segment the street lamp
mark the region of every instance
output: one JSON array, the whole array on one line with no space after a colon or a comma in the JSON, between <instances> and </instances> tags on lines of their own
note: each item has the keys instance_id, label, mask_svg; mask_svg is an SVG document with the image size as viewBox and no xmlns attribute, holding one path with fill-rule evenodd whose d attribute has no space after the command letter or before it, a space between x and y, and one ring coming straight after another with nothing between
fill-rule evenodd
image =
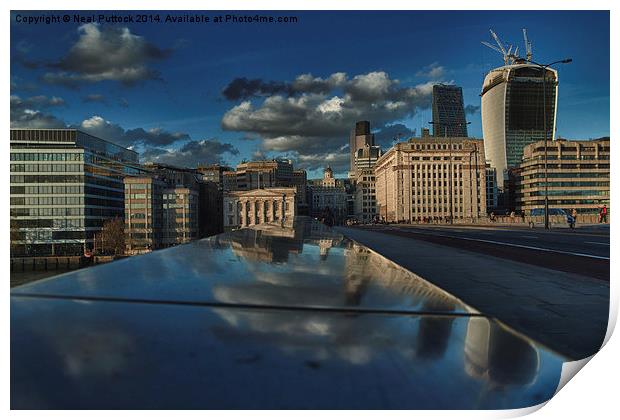
<instances>
[{"instance_id":1,"label":"street lamp","mask_svg":"<svg viewBox=\"0 0 620 420\"><path fill-rule=\"evenodd\" d=\"M543 120L544 142L544 163L545 185L544 208L544 221L545 229L549 231L549 218L548 195L548 154L547 147L548 141L547 137L546 96L546 71L549 66L556 64L567 64L573 62L572 58L562 59L551 63L543 65L530 60L530 63L538 66L541 70L543 81Z\"/></svg>"},{"instance_id":2,"label":"street lamp","mask_svg":"<svg viewBox=\"0 0 620 420\"><path fill-rule=\"evenodd\" d=\"M450 215L450 224L453 224L453 193L452 174L453 170L452 163L452 137L448 137L447 132L448 127L461 127L464 125L468 125L472 122L460 123L443 123L437 122L438 125L444 125L444 138L447 138L449 142L449 173L448 171L449 179L449 189ZM433 125L436 123L432 121L428 123Z\"/></svg>"}]
</instances>

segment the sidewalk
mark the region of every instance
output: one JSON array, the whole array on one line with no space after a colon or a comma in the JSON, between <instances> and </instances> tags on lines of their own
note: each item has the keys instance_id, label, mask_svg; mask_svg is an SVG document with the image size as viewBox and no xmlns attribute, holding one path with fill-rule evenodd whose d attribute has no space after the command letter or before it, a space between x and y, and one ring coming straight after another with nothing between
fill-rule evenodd
<instances>
[{"instance_id":1,"label":"sidewalk","mask_svg":"<svg viewBox=\"0 0 620 420\"><path fill-rule=\"evenodd\" d=\"M606 334L609 306L609 285L601 281L587 277L548 269L408 238L359 229L340 227L336 229L346 236L365 245L459 298L469 305L503 322L509 326L560 353L573 359L581 359L598 351Z\"/></svg>"},{"instance_id":2,"label":"sidewalk","mask_svg":"<svg viewBox=\"0 0 620 420\"><path fill-rule=\"evenodd\" d=\"M501 223L462 223L448 224L444 223L440 224L393 223L394 226L418 227L425 228L464 228L493 229L497 228L502 229L521 229L531 231L544 230L544 226L529 227L527 223ZM576 232L582 234L588 234L609 235L610 224L578 224L573 230L567 224L559 224L557 225L552 225L549 231L572 232Z\"/></svg>"}]
</instances>

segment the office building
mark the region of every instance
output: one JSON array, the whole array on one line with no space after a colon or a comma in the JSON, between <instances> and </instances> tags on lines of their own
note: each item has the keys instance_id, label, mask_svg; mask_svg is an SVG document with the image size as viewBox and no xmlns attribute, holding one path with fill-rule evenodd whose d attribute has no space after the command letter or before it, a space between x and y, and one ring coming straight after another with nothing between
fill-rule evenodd
<instances>
[{"instance_id":1,"label":"office building","mask_svg":"<svg viewBox=\"0 0 620 420\"><path fill-rule=\"evenodd\" d=\"M350 176L355 178L355 171L356 169L355 160L358 150L364 148L364 146L374 146L374 136L370 130L370 121L357 121L350 134L349 144L350 162Z\"/></svg>"},{"instance_id":2,"label":"office building","mask_svg":"<svg viewBox=\"0 0 620 420\"><path fill-rule=\"evenodd\" d=\"M297 211L299 215L308 215L309 213L307 195L307 174L305 170L301 169L302 170L294 170L293 173L292 183L296 190Z\"/></svg>"},{"instance_id":3,"label":"office building","mask_svg":"<svg viewBox=\"0 0 620 420\"><path fill-rule=\"evenodd\" d=\"M546 70L546 101L543 105L543 80L541 67L528 63L507 65L491 70L484 79L481 96L481 112L485 154L492 168L496 169L498 187L501 193L508 176L508 169L520 166L524 146L544 139L543 106L546 110L546 127L548 140L554 140L557 105L558 81L556 70L550 68Z\"/></svg>"},{"instance_id":4,"label":"office building","mask_svg":"<svg viewBox=\"0 0 620 420\"><path fill-rule=\"evenodd\" d=\"M373 168L365 168L358 171L358 175L356 181L354 212L355 219L361 222L372 222L377 214L375 187L375 176Z\"/></svg>"},{"instance_id":5,"label":"office building","mask_svg":"<svg viewBox=\"0 0 620 420\"><path fill-rule=\"evenodd\" d=\"M224 171L222 174L222 182L223 190L226 191L235 191L239 190L237 182L237 172L234 170L230 171Z\"/></svg>"},{"instance_id":6,"label":"office building","mask_svg":"<svg viewBox=\"0 0 620 420\"><path fill-rule=\"evenodd\" d=\"M10 206L12 237L11 255L43 256L54 255L79 255L93 248L94 233L100 231L105 221L117 217L123 218L124 208L124 191L123 178L127 175L138 175L143 172L138 163L138 154L133 151L75 129L10 129Z\"/></svg>"},{"instance_id":7,"label":"office building","mask_svg":"<svg viewBox=\"0 0 620 420\"><path fill-rule=\"evenodd\" d=\"M487 213L494 211L498 206L498 193L497 182L496 169L491 167L488 161L485 166L486 178L486 201Z\"/></svg>"},{"instance_id":8,"label":"office building","mask_svg":"<svg viewBox=\"0 0 620 420\"><path fill-rule=\"evenodd\" d=\"M163 192L167 185L153 174L144 176L128 177L124 178L125 192L125 226L124 230L126 251L129 255L138 254L161 248L163 241L163 233L161 228L163 223Z\"/></svg>"},{"instance_id":9,"label":"office building","mask_svg":"<svg viewBox=\"0 0 620 420\"><path fill-rule=\"evenodd\" d=\"M224 185L223 184L223 174L226 172L233 171L233 168L224 165L217 164L213 164L209 165L199 165L195 170L202 175L202 181L213 182L220 186Z\"/></svg>"},{"instance_id":10,"label":"office building","mask_svg":"<svg viewBox=\"0 0 620 420\"><path fill-rule=\"evenodd\" d=\"M398 143L378 160L375 169L375 189L378 215L384 220L394 222L402 221L409 222L428 220L443 221L466 219L484 216L486 211L485 164L483 140L468 138L436 138L413 138L406 142Z\"/></svg>"},{"instance_id":11,"label":"office building","mask_svg":"<svg viewBox=\"0 0 620 420\"><path fill-rule=\"evenodd\" d=\"M605 204L609 210L610 198L610 138L589 141L572 141L563 139L548 143L547 150L548 196L549 208L569 210L575 208L579 214L596 213ZM539 142L526 146L516 181L516 203L517 209L529 215L533 209L544 209L545 184L544 161L544 142Z\"/></svg>"},{"instance_id":12,"label":"office building","mask_svg":"<svg viewBox=\"0 0 620 420\"><path fill-rule=\"evenodd\" d=\"M163 209L162 232L162 245L165 247L186 243L198 239L199 229L199 191L194 188L183 186L177 186L164 189L162 203Z\"/></svg>"},{"instance_id":13,"label":"office building","mask_svg":"<svg viewBox=\"0 0 620 420\"><path fill-rule=\"evenodd\" d=\"M237 179L237 190L251 190L260 188L283 187L288 187L292 186L293 180L293 169L292 162L288 160L271 160L267 161L258 161L244 162L239 164L236 169Z\"/></svg>"},{"instance_id":14,"label":"office building","mask_svg":"<svg viewBox=\"0 0 620 420\"><path fill-rule=\"evenodd\" d=\"M204 181L199 183L199 234L200 238L216 235L223 232L223 190L220 184L210 181Z\"/></svg>"},{"instance_id":15,"label":"office building","mask_svg":"<svg viewBox=\"0 0 620 420\"><path fill-rule=\"evenodd\" d=\"M202 174L192 169L157 163L143 165L148 175L137 177L125 177L125 226L126 248L129 255L185 243L202 237L209 236L223 232L222 217L222 191L216 182L202 181Z\"/></svg>"},{"instance_id":16,"label":"office building","mask_svg":"<svg viewBox=\"0 0 620 420\"><path fill-rule=\"evenodd\" d=\"M243 191L230 191L224 192L223 201L223 223L225 231L263 224L277 224L289 227L292 226L296 213L296 201L295 199L296 189L292 187L286 188L265 188Z\"/></svg>"},{"instance_id":17,"label":"office building","mask_svg":"<svg viewBox=\"0 0 620 420\"><path fill-rule=\"evenodd\" d=\"M363 145L361 148L359 148L355 154L354 162L354 174L356 175L351 178L357 178L359 172L364 169L372 169L376 163L376 162L382 154L380 147L378 146Z\"/></svg>"},{"instance_id":18,"label":"office building","mask_svg":"<svg viewBox=\"0 0 620 420\"><path fill-rule=\"evenodd\" d=\"M437 84L433 86L432 103L433 137L468 137L464 106L462 88L454 85Z\"/></svg>"}]
</instances>

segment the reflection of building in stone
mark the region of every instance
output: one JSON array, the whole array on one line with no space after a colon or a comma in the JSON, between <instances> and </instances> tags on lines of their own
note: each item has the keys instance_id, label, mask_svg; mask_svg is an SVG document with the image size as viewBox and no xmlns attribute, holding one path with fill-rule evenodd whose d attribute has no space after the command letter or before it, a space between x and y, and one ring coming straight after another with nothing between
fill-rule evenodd
<instances>
[{"instance_id":1,"label":"reflection of building in stone","mask_svg":"<svg viewBox=\"0 0 620 420\"><path fill-rule=\"evenodd\" d=\"M295 229L291 227L284 227L273 225L263 225L258 228L237 230L228 234L227 238L218 242L221 244L229 244L235 255L252 261L275 262L286 262L290 253L298 254L302 252L303 246L303 231Z\"/></svg>"},{"instance_id":2,"label":"reflection of building in stone","mask_svg":"<svg viewBox=\"0 0 620 420\"><path fill-rule=\"evenodd\" d=\"M437 288L420 277L365 247L356 243L350 243L345 250L346 284L347 293L354 293L356 286L371 282L400 296L411 296L411 304L422 303L428 307L435 308L439 307L449 310L454 307L455 299L441 289Z\"/></svg>"},{"instance_id":3,"label":"reflection of building in stone","mask_svg":"<svg viewBox=\"0 0 620 420\"><path fill-rule=\"evenodd\" d=\"M539 353L530 342L509 331L498 324L482 317L473 317L469 319L465 341L465 370L470 376L486 380L499 387L509 385L523 385L528 384L535 380L539 367Z\"/></svg>"},{"instance_id":4,"label":"reflection of building in stone","mask_svg":"<svg viewBox=\"0 0 620 420\"><path fill-rule=\"evenodd\" d=\"M375 168L377 204L379 215L389 221L404 221L413 222L425 218L432 218L447 220L452 213L455 220L486 215L485 166L483 140L467 138L413 138L406 142L398 143L378 160Z\"/></svg>"},{"instance_id":5,"label":"reflection of building in stone","mask_svg":"<svg viewBox=\"0 0 620 420\"><path fill-rule=\"evenodd\" d=\"M291 226L296 215L295 188L266 188L246 191L232 191L224 193L224 229L228 230L251 226L268 223L274 223L284 225Z\"/></svg>"}]
</instances>

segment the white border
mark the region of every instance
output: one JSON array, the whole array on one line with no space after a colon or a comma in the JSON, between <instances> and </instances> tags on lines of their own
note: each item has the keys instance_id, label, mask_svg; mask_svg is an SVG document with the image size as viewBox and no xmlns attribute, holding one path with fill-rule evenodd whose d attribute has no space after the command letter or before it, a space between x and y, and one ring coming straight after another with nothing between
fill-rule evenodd
<instances>
[{"instance_id":1,"label":"white border","mask_svg":"<svg viewBox=\"0 0 620 420\"><path fill-rule=\"evenodd\" d=\"M618 13L619 1L592 0L585 2L561 0L507 2L472 0L466 2L458 1L436 0L432 2L395 0L370 1L324 0L302 1L265 0L259 3L251 0L235 0L227 2L200 2L185 0L176 0L172 2L158 2L142 0L127 1L111 0L106 1L66 0L45 3L34 0L9 0L3 2L6 12L4 16L8 19L10 10L76 10L83 9L106 10L267 10L388 10L559 10L611 10L611 86L611 103L610 113L617 118L610 119L610 135L615 138L618 133L617 115L620 115L617 104L618 99L618 42L620 38ZM609 339L617 318L618 304L618 293L617 280L612 280L611 295L610 327L603 351L595 356L575 380L570 381L548 404L521 410L497 411L455 411L447 412L419 411L414 413L397 411L383 412L326 412L319 415L336 418L351 414L360 419L388 415L409 420L414 416L421 418L495 418L512 417L533 413L534 418L603 418L614 417L618 407L616 376L618 372L618 361L616 355L620 355L617 337ZM313 419L317 414L309 411L259 412L236 412L228 411L208 414L227 419L242 416L268 419L289 417ZM2 350L4 364L3 399L5 408L9 410L9 308L7 295L3 313L3 336L6 340ZM90 417L104 419L109 413L93 412L11 412L11 416L23 418L39 418L43 415L58 419ZM205 412L114 412L114 416L147 416L161 419L180 415L203 419ZM0 217L4 222L2 249L5 256L2 260L6 280L9 276L8 257L9 252L8 235L9 208L6 203L2 208ZM8 140L1 158L4 164L0 185L2 197L9 197ZM616 263L619 251L612 246L616 242L612 239L611 279L617 278L618 270ZM612 187L618 178L618 155L612 145ZM5 55L10 51L10 26L5 23L2 32ZM9 98L9 66L6 60L3 69L5 82L2 86L5 98ZM2 103L4 114L4 133L9 131L9 104L6 99ZM612 203L617 196L616 190L611 189ZM613 239L617 230L614 224L612 231Z\"/></svg>"}]
</instances>

